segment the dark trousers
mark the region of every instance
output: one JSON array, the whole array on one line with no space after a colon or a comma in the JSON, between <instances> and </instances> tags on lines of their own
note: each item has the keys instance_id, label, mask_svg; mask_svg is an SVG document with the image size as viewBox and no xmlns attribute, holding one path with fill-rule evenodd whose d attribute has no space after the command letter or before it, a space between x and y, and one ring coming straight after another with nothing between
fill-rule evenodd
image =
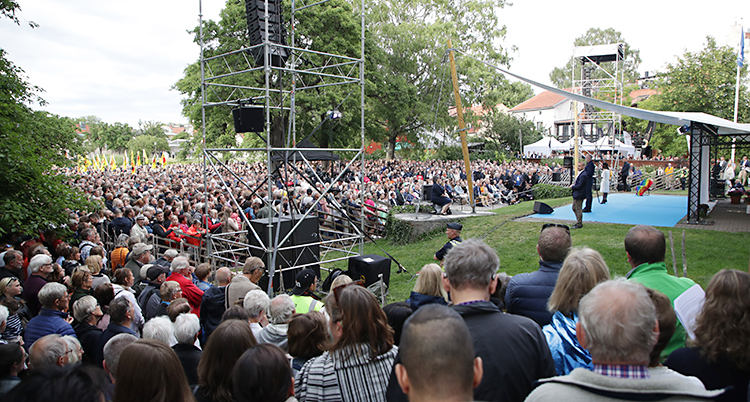
<instances>
[{"instance_id":1,"label":"dark trousers","mask_svg":"<svg viewBox=\"0 0 750 402\"><path fill-rule=\"evenodd\" d=\"M585 205L583 209L585 211L591 211L592 201L592 192L590 189L587 193L585 201Z\"/></svg>"}]
</instances>

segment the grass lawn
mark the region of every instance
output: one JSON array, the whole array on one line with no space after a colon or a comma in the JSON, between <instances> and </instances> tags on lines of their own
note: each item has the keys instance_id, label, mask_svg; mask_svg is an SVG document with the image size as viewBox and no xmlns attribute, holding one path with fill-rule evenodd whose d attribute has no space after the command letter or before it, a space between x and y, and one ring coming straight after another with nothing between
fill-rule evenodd
<instances>
[{"instance_id":1,"label":"grass lawn","mask_svg":"<svg viewBox=\"0 0 750 402\"><path fill-rule=\"evenodd\" d=\"M512 275L537 270L538 258L535 247L542 222L518 222L511 219L533 214L533 202L524 202L519 204L497 209L494 216L468 218L463 221L462 239L484 237L485 241L497 251L500 259L500 271ZM686 232L686 258L689 277L705 288L714 273L724 268L748 271L749 233L731 233L689 228ZM417 273L423 265L434 262L433 255L447 240L443 229L429 234L420 241L405 245L393 245L386 239L378 239L378 244L389 253L407 269L409 273L396 274L398 267L394 262L391 266L390 289L388 303L407 299L417 279L411 280L411 275ZM623 246L624 237L631 225L589 223L584 229L571 231L573 247L590 247L600 252L607 263L612 277L624 276L630 269ZM667 239L666 261L668 270L672 273L672 260L669 239L669 230L673 233L678 272L682 272L681 242L682 229L661 228ZM366 243L364 249L364 254L386 255L376 244ZM571 202L570 198L542 200L554 208ZM346 270L345 263L338 263L333 265ZM673 195L680 192L666 192Z\"/></svg>"}]
</instances>

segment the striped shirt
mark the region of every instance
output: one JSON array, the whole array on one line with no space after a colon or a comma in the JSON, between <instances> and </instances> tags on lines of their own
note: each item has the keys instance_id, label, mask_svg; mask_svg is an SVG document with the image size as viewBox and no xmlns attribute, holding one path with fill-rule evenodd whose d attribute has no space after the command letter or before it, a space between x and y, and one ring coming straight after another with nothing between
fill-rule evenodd
<instances>
[{"instance_id":1,"label":"striped shirt","mask_svg":"<svg viewBox=\"0 0 750 402\"><path fill-rule=\"evenodd\" d=\"M633 379L649 379L650 377L648 367L644 365L618 365L594 364L594 371L595 373L610 377Z\"/></svg>"}]
</instances>

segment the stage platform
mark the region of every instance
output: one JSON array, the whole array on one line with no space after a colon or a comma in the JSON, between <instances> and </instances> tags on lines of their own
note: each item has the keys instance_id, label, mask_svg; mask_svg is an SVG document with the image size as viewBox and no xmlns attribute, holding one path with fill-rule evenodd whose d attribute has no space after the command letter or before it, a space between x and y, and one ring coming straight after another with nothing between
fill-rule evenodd
<instances>
[{"instance_id":1,"label":"stage platform","mask_svg":"<svg viewBox=\"0 0 750 402\"><path fill-rule=\"evenodd\" d=\"M638 196L632 193L610 193L607 204L599 204L596 198L593 199L592 212L583 214L584 227L588 222L615 223L619 224L636 225L641 224L664 227L673 227L686 217L687 196L654 195ZM531 219L572 221L574 224L576 219L570 204L554 209L553 214L536 214L526 217Z\"/></svg>"}]
</instances>

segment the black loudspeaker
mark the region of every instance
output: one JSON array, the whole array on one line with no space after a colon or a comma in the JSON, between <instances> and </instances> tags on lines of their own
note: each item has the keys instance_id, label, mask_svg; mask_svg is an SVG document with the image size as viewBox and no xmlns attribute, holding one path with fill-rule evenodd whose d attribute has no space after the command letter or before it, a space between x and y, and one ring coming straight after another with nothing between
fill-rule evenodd
<instances>
[{"instance_id":1,"label":"black loudspeaker","mask_svg":"<svg viewBox=\"0 0 750 402\"><path fill-rule=\"evenodd\" d=\"M431 201L431 199L432 185L423 185L422 194L422 201Z\"/></svg>"},{"instance_id":2,"label":"black loudspeaker","mask_svg":"<svg viewBox=\"0 0 750 402\"><path fill-rule=\"evenodd\" d=\"M566 168L572 168L573 166L573 157L569 156L565 156L563 159L563 167Z\"/></svg>"},{"instance_id":3,"label":"black loudspeaker","mask_svg":"<svg viewBox=\"0 0 750 402\"><path fill-rule=\"evenodd\" d=\"M235 133L254 132L263 132L265 129L265 112L263 107L240 107L232 110L235 129Z\"/></svg>"},{"instance_id":4,"label":"black loudspeaker","mask_svg":"<svg viewBox=\"0 0 750 402\"><path fill-rule=\"evenodd\" d=\"M363 280L366 287L379 280L379 274L383 273L383 280L386 285L389 285L391 260L376 254L369 254L371 255L358 256L349 258L348 267L349 274L353 280Z\"/></svg>"},{"instance_id":5,"label":"black loudspeaker","mask_svg":"<svg viewBox=\"0 0 750 402\"><path fill-rule=\"evenodd\" d=\"M552 181L558 182L561 181L561 173L559 172L553 172L552 177Z\"/></svg>"},{"instance_id":6,"label":"black loudspeaker","mask_svg":"<svg viewBox=\"0 0 750 402\"><path fill-rule=\"evenodd\" d=\"M282 23L282 19L281 0L268 0L268 12L266 15L265 0L245 0L248 29L250 42L250 46L261 45L264 41L266 34L266 25L268 24L269 43L277 44L286 46L286 30ZM270 60L272 66L279 67L283 67L288 57L287 49L277 46L270 45ZM251 51L257 65L264 64L265 46L256 46Z\"/></svg>"},{"instance_id":7,"label":"black loudspeaker","mask_svg":"<svg viewBox=\"0 0 750 402\"><path fill-rule=\"evenodd\" d=\"M301 224L284 243L279 245L279 249L295 246L305 246L286 250L278 250L275 267L276 271L273 279L275 291L281 290L281 284L279 270L283 272L283 287L288 290L294 286L296 274L303 268L287 269L291 267L318 262L320 244L318 222L318 218L311 215L302 220L302 215L295 215L294 219L289 216L281 217L281 221L277 218L273 218L273 229L270 234L268 228L269 218L251 220L251 224L254 230L260 237L266 246L273 244L276 238L276 231L280 230L278 241L283 240L294 226L301 220ZM268 268L272 257L271 252L267 253L257 248L251 248L251 254L264 260ZM256 247L261 247L253 232L249 230L248 234L249 244ZM318 277L320 277L320 266L316 264L305 267L313 269ZM260 284L263 289L267 289L267 280L265 277Z\"/></svg>"},{"instance_id":8,"label":"black loudspeaker","mask_svg":"<svg viewBox=\"0 0 750 402\"><path fill-rule=\"evenodd\" d=\"M553 208L551 207L547 204L542 202L537 201L534 203L534 207L533 209L535 213L542 214L549 214L553 213Z\"/></svg>"}]
</instances>

